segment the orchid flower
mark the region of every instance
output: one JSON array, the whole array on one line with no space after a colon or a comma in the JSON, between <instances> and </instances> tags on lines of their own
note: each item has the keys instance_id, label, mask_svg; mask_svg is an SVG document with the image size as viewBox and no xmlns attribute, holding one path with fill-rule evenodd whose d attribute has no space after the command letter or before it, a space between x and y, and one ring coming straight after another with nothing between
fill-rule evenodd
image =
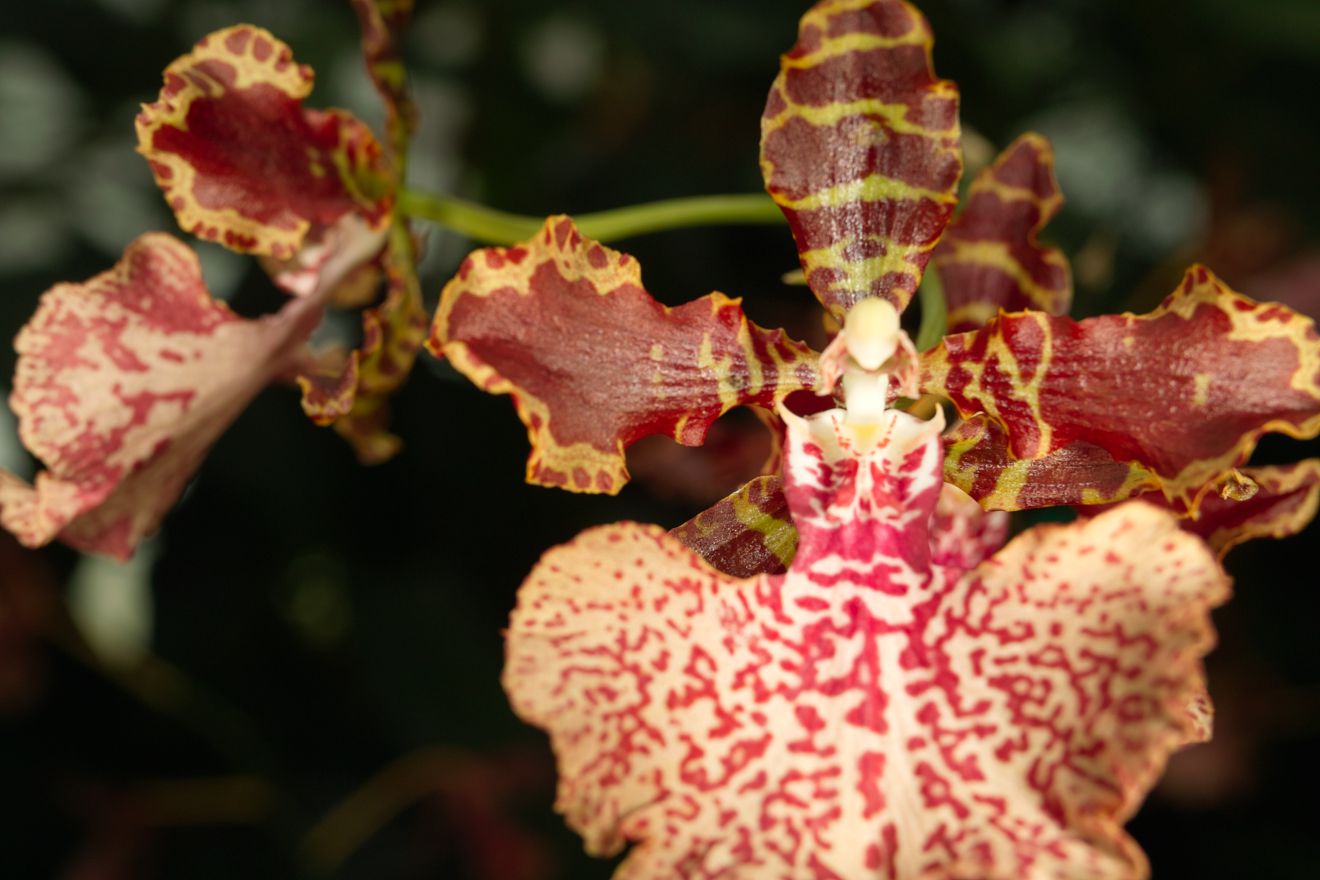
<instances>
[{"instance_id":1,"label":"orchid flower","mask_svg":"<svg viewBox=\"0 0 1320 880\"><path fill-rule=\"evenodd\" d=\"M1320 466L1242 469L1263 432L1306 438L1320 433L1320 341L1312 321L1283 306L1252 302L1197 265L1159 308L1147 315L1070 319L1071 279L1064 255L1036 239L1061 204L1049 143L1040 135L1024 134L971 183L961 214L953 215L960 169L956 87L932 73L930 28L916 10L899 0L821 2L804 16L797 45L784 57L762 120L761 163L768 190L790 221L810 290L837 319L863 298L884 298L902 311L922 282L945 295L926 297L927 307L946 306L954 333L920 355L920 391L951 401L961 419L946 436L945 478L991 510L1109 504L1140 495L1172 509L1188 528L1211 534L1223 551L1248 535L1288 535L1310 520L1320 488ZM531 440L528 481L586 492L617 492L627 480L625 447L654 433L696 446L717 416L742 404L770 414L788 395L820 385L819 357L806 346L746 322L737 300L718 294L670 311L646 294L637 261L581 236L568 218L558 217L527 243L475 252L444 289L427 345L487 391L511 394ZM731 573L783 571L795 539L773 465L768 474L678 530L696 550ZM1253 493L1250 510L1233 504Z\"/></svg>"},{"instance_id":2,"label":"orchid flower","mask_svg":"<svg viewBox=\"0 0 1320 880\"><path fill-rule=\"evenodd\" d=\"M1111 878L1144 876L1145 857L1121 831L1172 750L1200 736L1189 705L1204 693L1199 658L1213 642L1207 611L1228 597L1228 581L1208 549L1157 508L1135 502L1076 525L1032 529L987 559L1003 538L1002 521L942 479L941 414L928 421L886 407L889 357L901 333L893 307L875 298L853 306L841 338L846 339L845 407L802 419L787 410L786 497L801 539L788 573L739 580L717 572L663 529L628 523L597 528L546 554L523 586L509 631L505 685L517 713L549 731L561 768L558 807L596 855L636 843L615 876L637 880L683 877L772 878Z\"/></svg>"},{"instance_id":3,"label":"orchid flower","mask_svg":"<svg viewBox=\"0 0 1320 880\"><path fill-rule=\"evenodd\" d=\"M277 314L254 320L240 319L206 290L197 259L186 245L163 233L146 234L130 245L116 267L83 283L51 288L15 343L19 356L11 402L24 444L47 465L32 484L0 471L0 523L31 547L59 538L80 549L126 559L141 539L153 533L217 438L264 386L294 375L303 391L303 408L317 423L334 423L366 462L388 459L400 444L386 429L384 400L406 377L425 330L410 232L393 210L412 113L400 77L393 75L397 38L411 4L357 0L367 64L387 104L393 146L389 160L366 125L342 111L307 110L300 104L312 89L312 71L294 61L289 48L263 29L244 24L212 33L166 68L159 100L144 106L137 120L139 146L184 230L265 259L275 282L293 296ZM366 283L373 288L382 268L388 281L385 301L363 313L363 344L329 365L306 348L325 308Z\"/></svg>"},{"instance_id":4,"label":"orchid flower","mask_svg":"<svg viewBox=\"0 0 1320 880\"><path fill-rule=\"evenodd\" d=\"M586 492L617 492L627 477L625 447L650 433L695 446L718 415L738 405L756 406L784 424L783 478L767 474L675 531L627 523L595 529L546 554L524 584L510 625L504 685L518 714L549 732L560 770L559 810L600 856L635 843L617 878L1141 878L1149 872L1142 852L1122 831L1174 748L1209 737L1212 717L1198 662L1214 640L1207 613L1229 593L1214 553L1254 535L1292 533L1313 516L1320 477L1314 462L1287 469L1240 471L1263 432L1310 437L1320 432L1320 338L1306 317L1238 295L1199 265L1154 313L1071 320L1068 263L1036 237L1060 204L1047 142L1023 136L973 182L962 214L954 215L960 167L956 88L932 72L930 27L901 0L823 0L809 11L766 101L761 154L767 189L790 221L808 286L844 329L823 354L751 323L723 293L669 310L647 295L635 260L582 236L567 217L554 217L527 243L473 253L444 290L427 345L488 392L511 394L531 440L528 481ZM919 290L930 263L957 332L920 354L899 328L898 315ZM1003 511L1045 506L1111 504L1143 496L1070 525L1035 528L1006 545ZM890 407L899 395L934 394L951 402L961 420L942 438L943 413L925 421ZM801 417L785 400L807 388L834 395L836 408Z\"/></svg>"}]
</instances>

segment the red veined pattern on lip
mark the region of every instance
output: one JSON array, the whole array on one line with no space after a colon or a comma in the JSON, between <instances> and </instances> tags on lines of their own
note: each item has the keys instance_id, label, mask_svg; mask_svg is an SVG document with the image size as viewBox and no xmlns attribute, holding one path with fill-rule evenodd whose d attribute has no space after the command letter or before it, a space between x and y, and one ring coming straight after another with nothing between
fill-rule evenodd
<instances>
[{"instance_id":1,"label":"red veined pattern on lip","mask_svg":"<svg viewBox=\"0 0 1320 880\"><path fill-rule=\"evenodd\" d=\"M369 232L377 233L387 224L393 202L391 173L369 128L344 111L303 109L300 102L312 91L313 71L295 62L288 46L260 27L241 25L214 32L166 68L160 98L143 107L137 118L138 143L182 229L234 249L291 261L310 235L317 237L347 218L358 218Z\"/></svg>"},{"instance_id":2,"label":"red veined pattern on lip","mask_svg":"<svg viewBox=\"0 0 1320 880\"><path fill-rule=\"evenodd\" d=\"M857 300L870 296L885 297L901 311L914 294L933 248L952 215L962 168L957 89L951 82L935 78L930 56L933 39L928 24L915 8L899 0L827 0L815 5L802 17L797 44L783 58L762 117L761 164L766 188L790 221L808 285L824 306L840 319Z\"/></svg>"},{"instance_id":3,"label":"red veined pattern on lip","mask_svg":"<svg viewBox=\"0 0 1320 880\"><path fill-rule=\"evenodd\" d=\"M1202 266L1193 266L1175 292L1150 314L1105 316L1080 321L1033 312L1000 315L983 329L947 337L923 357L922 389L949 397L965 418L983 413L1004 429L1005 465L1046 459L1072 448L1098 449L1120 465L1135 465L1150 475L1166 497L1194 514L1198 501L1244 463L1261 435L1272 431L1306 439L1320 433L1320 342L1313 321L1282 305L1254 302L1228 288ZM1084 484L1081 504L1117 499L1086 496ZM1152 489L1148 481L1131 480L1130 489Z\"/></svg>"},{"instance_id":4,"label":"red veined pattern on lip","mask_svg":"<svg viewBox=\"0 0 1320 880\"><path fill-rule=\"evenodd\" d=\"M511 394L533 445L526 472L529 482L585 492L617 493L628 479L623 449L642 436L662 434L687 445L700 445L713 420L737 405L772 407L791 392L813 387L817 378L815 351L777 331L767 331L747 321L738 300L715 293L672 309L659 304L643 287L637 260L580 236L569 217L550 217L540 233L527 242L510 248L487 248L471 254L444 289L427 344L486 392Z\"/></svg>"},{"instance_id":5,"label":"red veined pattern on lip","mask_svg":"<svg viewBox=\"0 0 1320 880\"><path fill-rule=\"evenodd\" d=\"M9 474L0 475L0 522L30 547L46 543L57 536L77 548L127 559L141 538L153 533L216 438L266 384L288 370L320 316L320 307L311 299L291 300L280 313L254 320L241 319L210 296L203 283L200 266L193 250L167 234L149 233L131 244L116 267L81 284L58 284L44 294L36 312L15 341L19 355L10 406L18 417L21 440L49 469L38 473L34 488Z\"/></svg>"},{"instance_id":6,"label":"red veined pattern on lip","mask_svg":"<svg viewBox=\"0 0 1320 880\"><path fill-rule=\"evenodd\" d=\"M931 268L938 273L947 304L949 332L960 332L977 328L994 318L1000 309L1011 312L1033 309L1056 315L1066 315L1072 300L1071 272L1067 260L1058 249L1041 245L1036 236L1058 212L1063 200L1054 176L1053 151L1047 139L1032 132L1019 137L988 167L979 172L966 197L964 207L945 232L931 258Z\"/></svg>"},{"instance_id":7,"label":"red veined pattern on lip","mask_svg":"<svg viewBox=\"0 0 1320 880\"><path fill-rule=\"evenodd\" d=\"M561 773L557 806L594 854L614 854L633 841L617 880L820 878L1042 880L1144 878L1146 859L1122 830L1173 749L1202 736L1208 715L1199 660L1214 639L1207 612L1227 597L1227 578L1199 539L1179 532L1170 514L1137 502L1085 522L1032 529L985 562L953 552L963 541L931 534L938 499L959 503L942 484L938 424L896 420L874 450L861 449L836 410L805 422L790 415L785 490L802 538L788 574L740 580L718 573L661 529L627 523L593 529L546 554L522 587L509 632L504 684L520 717L549 731ZM984 531L983 515L962 495L961 510L942 525Z\"/></svg>"}]
</instances>

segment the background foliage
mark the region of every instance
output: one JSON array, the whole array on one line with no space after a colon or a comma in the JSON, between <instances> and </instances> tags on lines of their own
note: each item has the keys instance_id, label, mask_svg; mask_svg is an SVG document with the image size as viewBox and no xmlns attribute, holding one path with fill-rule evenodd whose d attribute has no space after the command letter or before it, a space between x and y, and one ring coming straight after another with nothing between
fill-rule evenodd
<instances>
[{"instance_id":1,"label":"background foliage","mask_svg":"<svg viewBox=\"0 0 1320 880\"><path fill-rule=\"evenodd\" d=\"M749 453L735 416L706 451L675 450L662 439L632 456L639 479L616 498L582 497L522 485L526 440L507 399L483 396L446 366L425 357L395 407L406 453L375 470L358 467L342 440L305 422L292 389L269 390L224 437L159 537L128 568L82 561L61 547L30 554L0 537L0 860L9 877L135 877L606 878L611 866L582 858L579 843L551 813L553 770L541 735L514 720L498 685L503 627L518 583L542 551L591 524L629 518L675 525L736 485ZM1320 8L1310 1L933 0L922 5L937 32L936 69L962 86L964 124L998 146L1031 127L1054 139L1067 206L1049 232L1075 262L1078 314L1149 308L1171 289L1185 264L1199 258L1244 293L1320 315L1320 128L1293 88L1320 80ZM410 53L423 123L413 155L412 182L527 214L582 212L682 194L758 191L757 125L766 91L805 4L786 0L675 0L663 3L420 0ZM0 32L0 336L13 336L49 284L102 272L139 231L176 228L134 147L135 107L158 92L161 68L209 30L245 19L272 29L319 73L312 106L344 105L373 122L381 118L360 63L350 8L327 0L53 0L8 8ZM1217 615L1222 646L1210 660L1212 691L1220 707L1217 741L1184 754L1132 827L1161 877L1302 877L1320 863L1315 748L1320 742L1320 667L1312 530L1286 542L1248 544L1229 557L1239 595ZM657 297L674 304L717 289L742 297L757 322L819 335L810 296L779 281L797 260L785 228L677 231L628 242ZM245 315L271 310L279 299L254 262L199 243L211 288ZM430 234L423 278L430 301L471 243L439 230ZM7 411L0 409L0 464L31 475ZM69 607L102 659L83 658L62 618ZM403 767L345 804L364 781L401 758ZM1260 461L1298 458L1278 440L1263 444ZM0 350L0 384L12 375L13 353Z\"/></svg>"}]
</instances>

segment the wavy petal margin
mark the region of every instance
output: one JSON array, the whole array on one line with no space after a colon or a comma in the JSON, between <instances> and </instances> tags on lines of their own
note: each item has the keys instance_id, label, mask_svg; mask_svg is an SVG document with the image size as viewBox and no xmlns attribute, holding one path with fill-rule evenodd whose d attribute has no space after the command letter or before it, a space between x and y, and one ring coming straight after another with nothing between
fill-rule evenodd
<instances>
[{"instance_id":1,"label":"wavy petal margin","mask_svg":"<svg viewBox=\"0 0 1320 880\"><path fill-rule=\"evenodd\" d=\"M738 301L717 292L670 310L644 290L637 260L580 236L569 217L551 217L535 238L512 248L487 248L471 254L443 290L427 347L433 354L447 356L458 370L488 393L511 393L532 445L527 471L528 482L583 492L617 493L628 479L624 449L642 436L665 435L687 445L700 445L710 425L722 414L741 404L771 408L791 392L812 388L817 380L816 354L804 345L748 322Z\"/></svg>"},{"instance_id":2,"label":"wavy petal margin","mask_svg":"<svg viewBox=\"0 0 1320 880\"><path fill-rule=\"evenodd\" d=\"M386 102L392 139L397 143L416 128L416 111L409 93L401 37L411 20L414 4L413 0L350 0L359 20L363 54L368 72L376 88Z\"/></svg>"},{"instance_id":3,"label":"wavy petal margin","mask_svg":"<svg viewBox=\"0 0 1320 880\"><path fill-rule=\"evenodd\" d=\"M387 294L382 304L363 312L363 342L355 354L358 364L358 378L350 411L335 421L335 430L351 444L361 464L368 465L380 464L395 456L402 448L402 440L390 431L390 398L406 381L427 336L429 316L422 305L420 290L414 269L405 261L392 258L386 260ZM407 235L403 227L396 227L396 234Z\"/></svg>"},{"instance_id":4,"label":"wavy petal margin","mask_svg":"<svg viewBox=\"0 0 1320 880\"><path fill-rule=\"evenodd\" d=\"M182 229L231 248L285 260L293 259L309 234L332 227L348 215L356 215L374 230L387 224L393 200L391 173L369 128L346 112L302 109L301 102L312 91L313 71L294 62L290 48L262 28L242 24L212 33L198 42L193 51L168 65L158 101L144 105L136 120L140 151L147 159Z\"/></svg>"},{"instance_id":5,"label":"wavy petal margin","mask_svg":"<svg viewBox=\"0 0 1320 880\"><path fill-rule=\"evenodd\" d=\"M1002 310L1012 312L1033 309L1053 315L1066 315L1072 300L1071 272L1066 258L1058 249L1041 245L1036 236L1057 213L1064 202L1055 179L1053 151L1047 138L1030 132L1019 137L988 167L982 170L970 187L963 210L950 225L932 255L931 266L938 274L947 302L949 331L960 332L980 328Z\"/></svg>"},{"instance_id":6,"label":"wavy petal margin","mask_svg":"<svg viewBox=\"0 0 1320 880\"><path fill-rule=\"evenodd\" d=\"M57 537L80 549L125 559L142 538L154 532L216 438L267 383L287 370L320 317L320 308L307 299L293 300L278 314L252 321L237 317L206 291L197 258L190 248L167 234L150 233L134 241L114 268L81 284L60 284L43 294L37 312L15 340L19 356L10 406L18 417L22 442L47 465L31 487L10 475L0 475L0 523L28 546L39 546Z\"/></svg>"},{"instance_id":7,"label":"wavy petal margin","mask_svg":"<svg viewBox=\"0 0 1320 880\"><path fill-rule=\"evenodd\" d=\"M1010 462L1040 461L1070 450L1101 450L1115 462L1134 465L1150 474L1166 497L1194 513L1200 500L1247 460L1259 437L1270 431L1305 439L1320 433L1320 342L1313 321L1283 306L1255 302L1229 289L1202 266L1192 267L1175 293L1148 315L1105 316L1079 321L1033 312L1001 315L981 330L952 336L923 356L923 390L948 396L966 418L982 412L1003 427ZM1144 480L1131 480L1129 488L1151 488ZM982 500L986 493L968 490Z\"/></svg>"},{"instance_id":8,"label":"wavy petal margin","mask_svg":"<svg viewBox=\"0 0 1320 880\"><path fill-rule=\"evenodd\" d=\"M1288 465L1244 468L1240 471L1243 482L1252 489L1245 497L1235 498L1229 493L1211 493L1203 498L1194 519L1158 495L1143 497L1143 501L1161 506L1180 516L1179 524L1184 530L1200 536L1222 559L1234 546L1258 538L1284 538L1300 533L1314 519L1320 499L1320 459L1312 459ZM1110 507L1080 508L1081 515L1093 515Z\"/></svg>"},{"instance_id":9,"label":"wavy petal margin","mask_svg":"<svg viewBox=\"0 0 1320 880\"><path fill-rule=\"evenodd\" d=\"M1179 531L1169 513L1133 503L1084 523L1032 529L975 569L930 531L941 486L938 430L898 420L875 455L860 447L834 412L808 422L790 420L786 493L803 536L788 574L737 580L715 571L661 529L627 523L593 529L545 555L521 589L509 632L504 684L517 714L549 732L561 772L557 806L594 854L609 855L635 843L615 875L620 880L792 877L948 880L1134 880L1147 876L1145 857L1121 829L1160 772L1168 754L1201 734L1188 706L1205 697L1199 660L1214 640L1208 610L1226 599L1229 582L1202 542ZM980 516L964 495L963 513Z\"/></svg>"},{"instance_id":10,"label":"wavy petal margin","mask_svg":"<svg viewBox=\"0 0 1320 880\"><path fill-rule=\"evenodd\" d=\"M840 320L857 300L871 296L885 297L901 311L915 292L932 251L953 214L962 168L957 88L950 82L935 78L931 62L932 33L917 9L899 0L827 0L812 7L801 20L798 43L783 58L762 117L761 164L767 191L783 210L793 231L808 285L822 303Z\"/></svg>"}]
</instances>

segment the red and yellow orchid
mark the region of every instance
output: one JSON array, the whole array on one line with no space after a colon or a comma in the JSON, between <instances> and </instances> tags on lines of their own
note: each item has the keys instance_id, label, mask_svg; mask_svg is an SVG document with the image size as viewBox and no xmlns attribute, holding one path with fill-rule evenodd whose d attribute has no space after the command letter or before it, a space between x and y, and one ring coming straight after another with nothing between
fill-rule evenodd
<instances>
[{"instance_id":1,"label":"red and yellow orchid","mask_svg":"<svg viewBox=\"0 0 1320 880\"><path fill-rule=\"evenodd\" d=\"M803 419L786 410L785 495L801 539L788 573L740 580L718 572L663 529L628 523L595 529L546 554L524 585L510 626L505 684L517 713L548 730L561 766L558 806L594 853L609 854L636 843L615 877L844 878L1117 878L1143 875L1145 857L1121 831L1172 750L1202 735L1191 706L1204 695L1199 659L1214 641L1207 612L1228 595L1228 581L1208 549L1155 507L1133 503L1078 524L1032 530L990 557L1003 538L1003 521L942 480L941 414L927 422L885 406L884 370L867 370L851 358L845 376L849 406Z\"/></svg>"},{"instance_id":2,"label":"red and yellow orchid","mask_svg":"<svg viewBox=\"0 0 1320 880\"><path fill-rule=\"evenodd\" d=\"M1285 470L1241 470L1264 432L1310 437L1320 432L1320 341L1311 322L1284 307L1251 302L1197 266L1153 314L1070 320L1071 280L1065 259L1036 238L1060 204L1049 145L1037 135L1023 136L973 182L962 213L953 218L960 162L956 88L931 71L929 26L902 0L824 0L807 13L765 107L761 155L767 188L791 222L808 286L845 329L821 357L732 315L720 325L678 317L737 307L721 293L672 311L647 298L634 260L580 236L566 218L553 218L526 244L475 252L445 289L428 344L486 391L512 394L532 444L528 480L583 491L617 492L625 478L624 447L649 432L695 445L716 416L739 404L774 410L787 426L782 477L762 477L671 533L631 523L596 529L547 554L523 586L509 632L505 686L518 713L550 733L561 771L559 808L599 855L635 842L618 878L1141 878L1145 857L1121 831L1174 749L1209 736L1211 717L1198 662L1213 640L1207 611L1227 597L1227 581L1202 533L1218 552L1250 536L1291 534L1314 514L1320 479L1313 462ZM881 360L859 351L858 311L885 301L902 310L931 265L945 290L955 334L914 359L903 355L900 332ZM1006 545L1001 511L1053 505L1112 505L1142 494L1160 503L1130 502L1069 525L1036 528ZM942 439L943 417L928 421L891 409L890 373L905 387L950 400L962 420ZM843 375L842 407L803 419L783 402L807 386L828 394Z\"/></svg>"},{"instance_id":3,"label":"red and yellow orchid","mask_svg":"<svg viewBox=\"0 0 1320 880\"><path fill-rule=\"evenodd\" d=\"M0 524L34 547L58 537L81 549L125 557L158 525L217 436L265 384L296 374L308 416L336 427L368 462L393 455L387 400L405 379L423 341L488 393L510 393L531 440L528 481L582 492L617 493L627 481L626 447L649 434L700 445L716 418L740 405L755 408L783 443L774 469L674 531L628 523L591 530L546 554L523 586L510 627L504 685L518 714L548 731L560 765L559 808L598 855L635 844L616 876L636 880L678 877L933 880L1114 880L1146 876L1145 855L1122 830L1176 748L1209 737L1212 715L1199 662L1215 638L1208 614L1230 591L1217 557L1249 537L1292 534L1315 514L1320 477L1316 461L1277 469L1246 467L1263 433L1320 434L1320 340L1311 322L1286 308L1248 300L1199 267L1152 313L1071 320L1068 262L1037 238L1060 204L1048 142L1028 133L979 174L957 213L962 162L957 88L933 73L929 25L904 0L822 0L806 14L764 107L760 160L767 189L792 228L807 285L842 330L823 353L749 321L739 301L719 293L670 309L646 292L637 261L584 236L567 216L552 217L525 243L474 252L445 287L428 338L402 184L413 117L398 47L410 0L355 0L368 68L389 112L387 146L347 112L303 108L313 77L271 33L247 24L215 32L167 68L162 92L138 117L139 145L184 230L260 257L291 298L275 315L244 320L210 297L191 249L163 233L141 237L110 272L50 290L21 336L12 402L24 441L48 466L31 485L0 471ZM363 313L363 345L339 358L306 351L322 309L385 277L383 299ZM920 353L900 327L900 313L926 283L943 288L953 334ZM1007 543L1007 511L1053 505L1084 506L1078 522L1030 530ZM923 394L947 400L959 419L947 433L943 408L924 419L896 402ZM824 397L808 415L789 398L813 390Z\"/></svg>"}]
</instances>

